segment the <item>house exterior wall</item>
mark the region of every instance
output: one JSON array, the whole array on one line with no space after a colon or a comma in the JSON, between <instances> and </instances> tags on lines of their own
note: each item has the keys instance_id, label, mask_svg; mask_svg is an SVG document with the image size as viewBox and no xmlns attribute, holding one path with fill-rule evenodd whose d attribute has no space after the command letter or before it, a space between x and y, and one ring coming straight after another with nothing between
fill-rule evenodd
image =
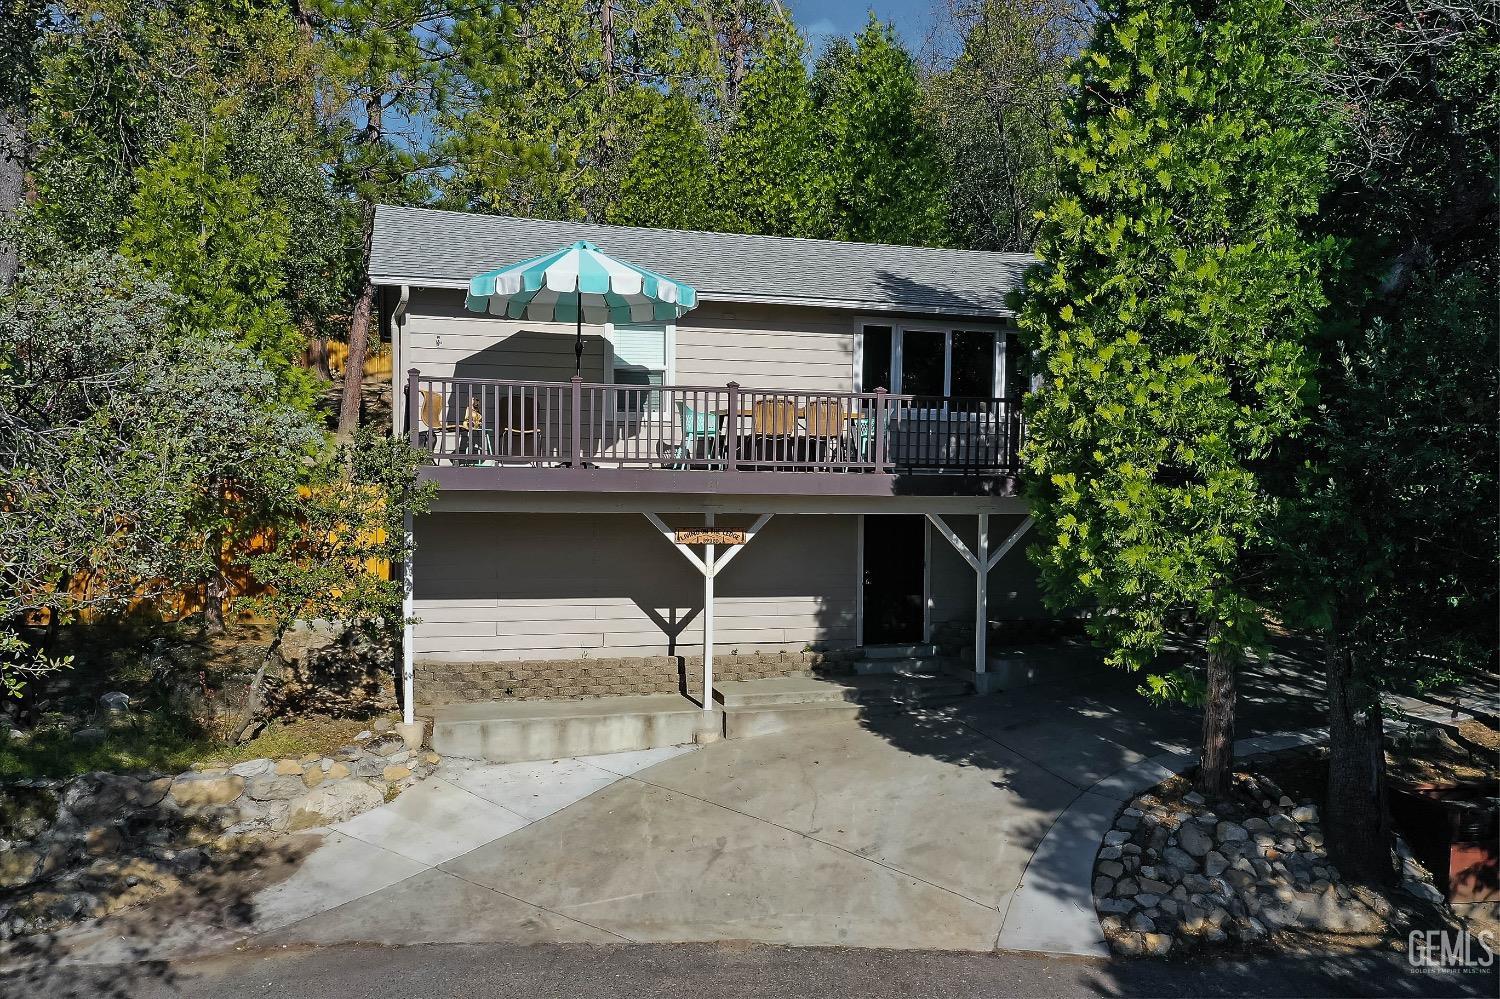
<instances>
[{"instance_id":1,"label":"house exterior wall","mask_svg":"<svg viewBox=\"0 0 1500 999\"><path fill-rule=\"evenodd\" d=\"M676 325L675 384L718 386L735 380L745 386L798 391L851 391L856 323L853 314L833 310L775 306L704 303ZM500 378L563 382L573 376L575 331L573 326L508 320L465 312L462 292L450 289L413 289L404 324L401 366L434 377ZM606 340L602 328L585 326L584 380L608 383Z\"/></svg>"},{"instance_id":2,"label":"house exterior wall","mask_svg":"<svg viewBox=\"0 0 1500 999\"><path fill-rule=\"evenodd\" d=\"M929 524L931 560L930 577L931 620L935 639L941 641L948 635L973 635L975 583L975 573L937 529ZM1042 602L1035 566L1027 558L1025 548L1036 540L1029 535L1023 537L990 572L988 583L988 615L991 621L1047 618L1051 616ZM1024 516L991 515L989 542L992 550L1003 542L1022 521ZM951 530L973 551L977 535L977 516L950 516L945 518Z\"/></svg>"},{"instance_id":3,"label":"house exterior wall","mask_svg":"<svg viewBox=\"0 0 1500 999\"><path fill-rule=\"evenodd\" d=\"M639 514L443 514L425 516L416 525L417 553L414 564L415 655L418 660L489 663L611 657L641 658L701 653L702 576ZM841 516L781 516L773 519L716 581L716 646L724 651L799 652L808 647L837 648L856 645L856 520ZM722 517L720 527L747 527L750 517ZM689 518L679 526L702 526L702 518Z\"/></svg>"}]
</instances>

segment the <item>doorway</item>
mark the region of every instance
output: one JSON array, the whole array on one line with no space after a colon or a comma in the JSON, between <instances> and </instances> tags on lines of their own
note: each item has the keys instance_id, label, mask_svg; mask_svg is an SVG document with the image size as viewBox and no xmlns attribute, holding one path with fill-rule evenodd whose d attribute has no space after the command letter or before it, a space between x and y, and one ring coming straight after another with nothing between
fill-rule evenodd
<instances>
[{"instance_id":1,"label":"doorway","mask_svg":"<svg viewBox=\"0 0 1500 999\"><path fill-rule=\"evenodd\" d=\"M924 639L926 521L922 515L865 515L863 532L863 627L862 644L918 644Z\"/></svg>"}]
</instances>

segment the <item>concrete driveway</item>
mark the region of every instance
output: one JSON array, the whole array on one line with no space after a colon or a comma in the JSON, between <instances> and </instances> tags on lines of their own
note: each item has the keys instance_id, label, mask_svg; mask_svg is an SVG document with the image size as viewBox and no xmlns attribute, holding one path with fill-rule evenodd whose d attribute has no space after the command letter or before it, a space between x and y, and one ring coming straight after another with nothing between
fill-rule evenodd
<instances>
[{"instance_id":1,"label":"concrete driveway","mask_svg":"<svg viewBox=\"0 0 1500 999\"><path fill-rule=\"evenodd\" d=\"M1135 678L1102 672L1086 683L1044 685L913 714L681 749L535 764L469 765L453 762L391 804L333 829L291 878L249 896L236 928L174 927L199 950L209 941L247 945L372 943L589 942L750 940L762 943L986 951L1029 928L1006 926L1020 885L1030 894L1013 914L1030 925L1054 908L1088 909L1086 870L1118 799L1096 793L1121 771L1192 746L1200 723L1193 712L1150 708L1133 690ZM1316 700L1302 688L1295 666L1278 660L1247 682L1239 734L1316 724ZM1065 882L1083 864L1083 895ZM1045 862L1033 858L1045 838Z\"/></svg>"}]
</instances>

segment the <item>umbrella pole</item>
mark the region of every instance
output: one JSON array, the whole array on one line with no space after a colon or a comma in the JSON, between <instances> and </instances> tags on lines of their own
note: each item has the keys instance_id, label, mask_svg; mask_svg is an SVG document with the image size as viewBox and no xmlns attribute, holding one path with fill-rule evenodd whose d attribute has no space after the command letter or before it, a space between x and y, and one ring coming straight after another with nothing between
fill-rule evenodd
<instances>
[{"instance_id":1,"label":"umbrella pole","mask_svg":"<svg viewBox=\"0 0 1500 999\"><path fill-rule=\"evenodd\" d=\"M585 347L581 327L581 295L578 304L578 310L576 320L575 349L575 375L581 376L581 359Z\"/></svg>"}]
</instances>

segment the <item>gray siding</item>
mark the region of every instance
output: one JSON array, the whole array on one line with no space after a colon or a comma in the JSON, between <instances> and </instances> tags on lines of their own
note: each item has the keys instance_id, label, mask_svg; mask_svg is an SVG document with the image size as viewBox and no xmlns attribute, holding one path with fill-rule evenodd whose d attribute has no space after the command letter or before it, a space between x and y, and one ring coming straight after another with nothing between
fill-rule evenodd
<instances>
[{"instance_id":1,"label":"gray siding","mask_svg":"<svg viewBox=\"0 0 1500 999\"><path fill-rule=\"evenodd\" d=\"M855 320L848 312L776 306L704 305L683 317L676 330L676 384L719 386L735 380L747 387L808 391L847 391L852 390ZM542 324L506 320L465 312L462 292L442 289L415 289L409 303L401 362L403 370L416 367L425 375L565 381L574 373L574 327L564 324ZM584 380L608 382L606 342L601 327L585 327Z\"/></svg>"},{"instance_id":2,"label":"gray siding","mask_svg":"<svg viewBox=\"0 0 1500 999\"><path fill-rule=\"evenodd\" d=\"M418 521L415 568L415 653L420 659L470 662L691 654L701 651L702 577L641 515L571 515L435 514ZM773 519L717 580L716 645L721 651L799 651L807 647L832 648L856 645L856 522L853 517L781 516ZM722 517L721 527L748 527L749 518ZM672 526L702 526L699 517Z\"/></svg>"}]
</instances>

